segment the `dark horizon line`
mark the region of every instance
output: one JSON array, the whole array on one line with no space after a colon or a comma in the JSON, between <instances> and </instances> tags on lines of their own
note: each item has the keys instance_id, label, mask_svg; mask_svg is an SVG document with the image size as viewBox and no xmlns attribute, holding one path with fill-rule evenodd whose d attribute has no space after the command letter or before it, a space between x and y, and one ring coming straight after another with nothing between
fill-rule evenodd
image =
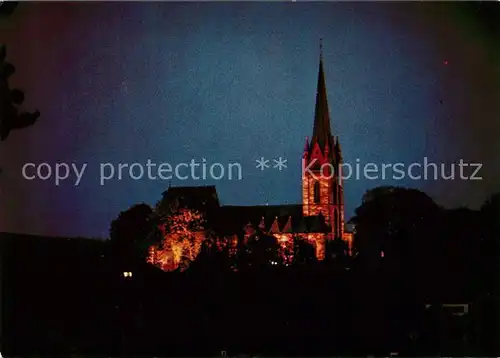
<instances>
[{"instance_id":1,"label":"dark horizon line","mask_svg":"<svg viewBox=\"0 0 500 358\"><path fill-rule=\"evenodd\" d=\"M39 238L59 240L65 240L63 239L72 240L88 240L101 241L105 241L109 240L109 237L104 238L100 237L96 237L74 236L58 236L38 234L27 233L11 232L6 232L2 231L0 234L0 241L7 238L12 236L17 237L23 236L29 238Z\"/></svg>"}]
</instances>

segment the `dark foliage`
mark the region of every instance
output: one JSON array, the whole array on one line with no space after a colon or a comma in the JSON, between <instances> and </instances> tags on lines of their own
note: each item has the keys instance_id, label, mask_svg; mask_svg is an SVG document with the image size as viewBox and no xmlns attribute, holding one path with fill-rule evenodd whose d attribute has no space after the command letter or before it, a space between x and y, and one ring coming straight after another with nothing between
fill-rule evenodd
<instances>
[{"instance_id":1,"label":"dark foliage","mask_svg":"<svg viewBox=\"0 0 500 358\"><path fill-rule=\"evenodd\" d=\"M486 274L498 260L497 251L493 250L498 239L498 195L488 201L480 212L465 209L447 210L437 207L422 194L397 190L396 194L384 188L367 196L357 222L362 235L366 222L376 234L377 245L382 245L388 255L363 255L368 239L358 244L359 256L352 258L344 256L345 247L339 240L328 244L326 261L315 262L313 246L296 239L295 261L290 267L268 264L278 259L272 251L277 245L275 238L257 235L239 244L257 256L231 256L231 247L218 244L215 238L206 241L197 259L186 272L165 273L149 265L134 265L132 277L123 277L123 270L130 271L128 262L113 260L113 246L90 240L6 237L2 241L2 251L7 260L4 288L7 292L2 353L7 356L22 355L203 356L218 356L224 349L230 356L242 354L265 356L387 356L393 351L402 356L498 356L498 297L493 283ZM123 213L113 226L127 247L136 245L131 231L141 238L148 225L149 208L139 205ZM456 316L439 306L443 303L471 303L468 315ZM234 265L245 268L234 273ZM122 221L137 223L132 228ZM490 255L481 260L486 251ZM385 221L390 216L392 224Z\"/></svg>"},{"instance_id":2,"label":"dark foliage","mask_svg":"<svg viewBox=\"0 0 500 358\"><path fill-rule=\"evenodd\" d=\"M113 220L110 229L110 246L114 254L124 260L131 260L135 262L143 262L146 258L149 246L154 243L155 235L152 234L155 228L156 220L151 207L146 204L137 204L127 210L120 213L117 219Z\"/></svg>"},{"instance_id":3,"label":"dark foliage","mask_svg":"<svg viewBox=\"0 0 500 358\"><path fill-rule=\"evenodd\" d=\"M3 141L7 139L12 130L22 129L32 125L36 122L40 115L40 111L30 112L22 112L19 107L24 101L24 93L18 89L11 89L8 82L10 77L15 73L15 67L10 63L6 62L6 58L7 54L5 46L0 46L0 140Z\"/></svg>"},{"instance_id":4,"label":"dark foliage","mask_svg":"<svg viewBox=\"0 0 500 358\"><path fill-rule=\"evenodd\" d=\"M9 17L14 11L17 7L18 6L18 2L14 1L2 1L0 4L0 19Z\"/></svg>"}]
</instances>

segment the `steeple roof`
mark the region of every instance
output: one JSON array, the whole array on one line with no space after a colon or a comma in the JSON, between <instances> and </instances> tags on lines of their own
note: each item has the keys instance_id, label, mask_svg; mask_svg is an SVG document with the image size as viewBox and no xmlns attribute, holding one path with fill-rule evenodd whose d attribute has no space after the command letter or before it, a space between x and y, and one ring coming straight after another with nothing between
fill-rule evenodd
<instances>
[{"instance_id":1,"label":"steeple roof","mask_svg":"<svg viewBox=\"0 0 500 358\"><path fill-rule=\"evenodd\" d=\"M334 147L330 124L330 118L327 97L326 84L323 66L322 45L320 43L320 56L318 76L316 99L315 114L313 133L311 140L311 147L312 149L317 142L319 145L323 152L327 143L331 151Z\"/></svg>"},{"instance_id":2,"label":"steeple roof","mask_svg":"<svg viewBox=\"0 0 500 358\"><path fill-rule=\"evenodd\" d=\"M277 215L270 229L269 233L279 233L280 231L278 219Z\"/></svg>"}]
</instances>

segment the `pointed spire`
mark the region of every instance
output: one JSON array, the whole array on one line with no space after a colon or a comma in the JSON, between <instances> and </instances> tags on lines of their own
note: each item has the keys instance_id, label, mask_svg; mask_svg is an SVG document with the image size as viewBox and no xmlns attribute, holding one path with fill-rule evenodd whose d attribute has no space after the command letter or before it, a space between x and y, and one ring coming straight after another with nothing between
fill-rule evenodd
<instances>
[{"instance_id":1,"label":"pointed spire","mask_svg":"<svg viewBox=\"0 0 500 358\"><path fill-rule=\"evenodd\" d=\"M255 234L255 230L252 225L250 221L245 227L244 229L245 233L245 236L253 236L251 235Z\"/></svg>"},{"instance_id":2,"label":"pointed spire","mask_svg":"<svg viewBox=\"0 0 500 358\"><path fill-rule=\"evenodd\" d=\"M288 220L285 225L282 231L282 232L287 233L291 233L292 231L292 224L291 219L292 219L290 215L288 219Z\"/></svg>"},{"instance_id":3,"label":"pointed spire","mask_svg":"<svg viewBox=\"0 0 500 358\"><path fill-rule=\"evenodd\" d=\"M304 149L303 157L306 158L308 156L309 150L309 139L307 135L306 139Z\"/></svg>"},{"instance_id":4,"label":"pointed spire","mask_svg":"<svg viewBox=\"0 0 500 358\"><path fill-rule=\"evenodd\" d=\"M260 228L258 229L264 230L265 228L265 219L263 215L260 222L260 223L258 227Z\"/></svg>"},{"instance_id":5,"label":"pointed spire","mask_svg":"<svg viewBox=\"0 0 500 358\"><path fill-rule=\"evenodd\" d=\"M318 76L316 99L315 114L313 132L313 136L311 139L311 149L317 142L323 152L326 144L333 148L329 111L327 97L325 76L323 66L323 48L322 41L320 41L320 56Z\"/></svg>"},{"instance_id":6,"label":"pointed spire","mask_svg":"<svg viewBox=\"0 0 500 358\"><path fill-rule=\"evenodd\" d=\"M340 137L336 136L335 143L335 151L338 158L338 161L341 162L343 158L342 157L342 152L340 143L339 138Z\"/></svg>"},{"instance_id":7,"label":"pointed spire","mask_svg":"<svg viewBox=\"0 0 500 358\"><path fill-rule=\"evenodd\" d=\"M320 38L320 58L321 62L323 58L323 40L324 39Z\"/></svg>"},{"instance_id":8,"label":"pointed spire","mask_svg":"<svg viewBox=\"0 0 500 358\"><path fill-rule=\"evenodd\" d=\"M271 227L269 232L272 233L278 233L280 232L278 220L278 217L276 216L274 221Z\"/></svg>"}]
</instances>

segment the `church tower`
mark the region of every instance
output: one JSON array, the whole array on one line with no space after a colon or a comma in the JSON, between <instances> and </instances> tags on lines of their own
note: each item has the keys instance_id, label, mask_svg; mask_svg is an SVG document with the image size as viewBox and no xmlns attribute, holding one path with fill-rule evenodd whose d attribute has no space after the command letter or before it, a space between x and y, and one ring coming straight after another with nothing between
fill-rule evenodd
<instances>
[{"instance_id":1,"label":"church tower","mask_svg":"<svg viewBox=\"0 0 500 358\"><path fill-rule=\"evenodd\" d=\"M344 215L343 186L338 172L342 161L342 156L339 139L332 136L323 63L322 44L320 44L320 54L313 133L311 139L306 138L305 146L302 159L302 181L303 215L310 216L323 215L327 223L331 228L333 238L344 238Z\"/></svg>"}]
</instances>

